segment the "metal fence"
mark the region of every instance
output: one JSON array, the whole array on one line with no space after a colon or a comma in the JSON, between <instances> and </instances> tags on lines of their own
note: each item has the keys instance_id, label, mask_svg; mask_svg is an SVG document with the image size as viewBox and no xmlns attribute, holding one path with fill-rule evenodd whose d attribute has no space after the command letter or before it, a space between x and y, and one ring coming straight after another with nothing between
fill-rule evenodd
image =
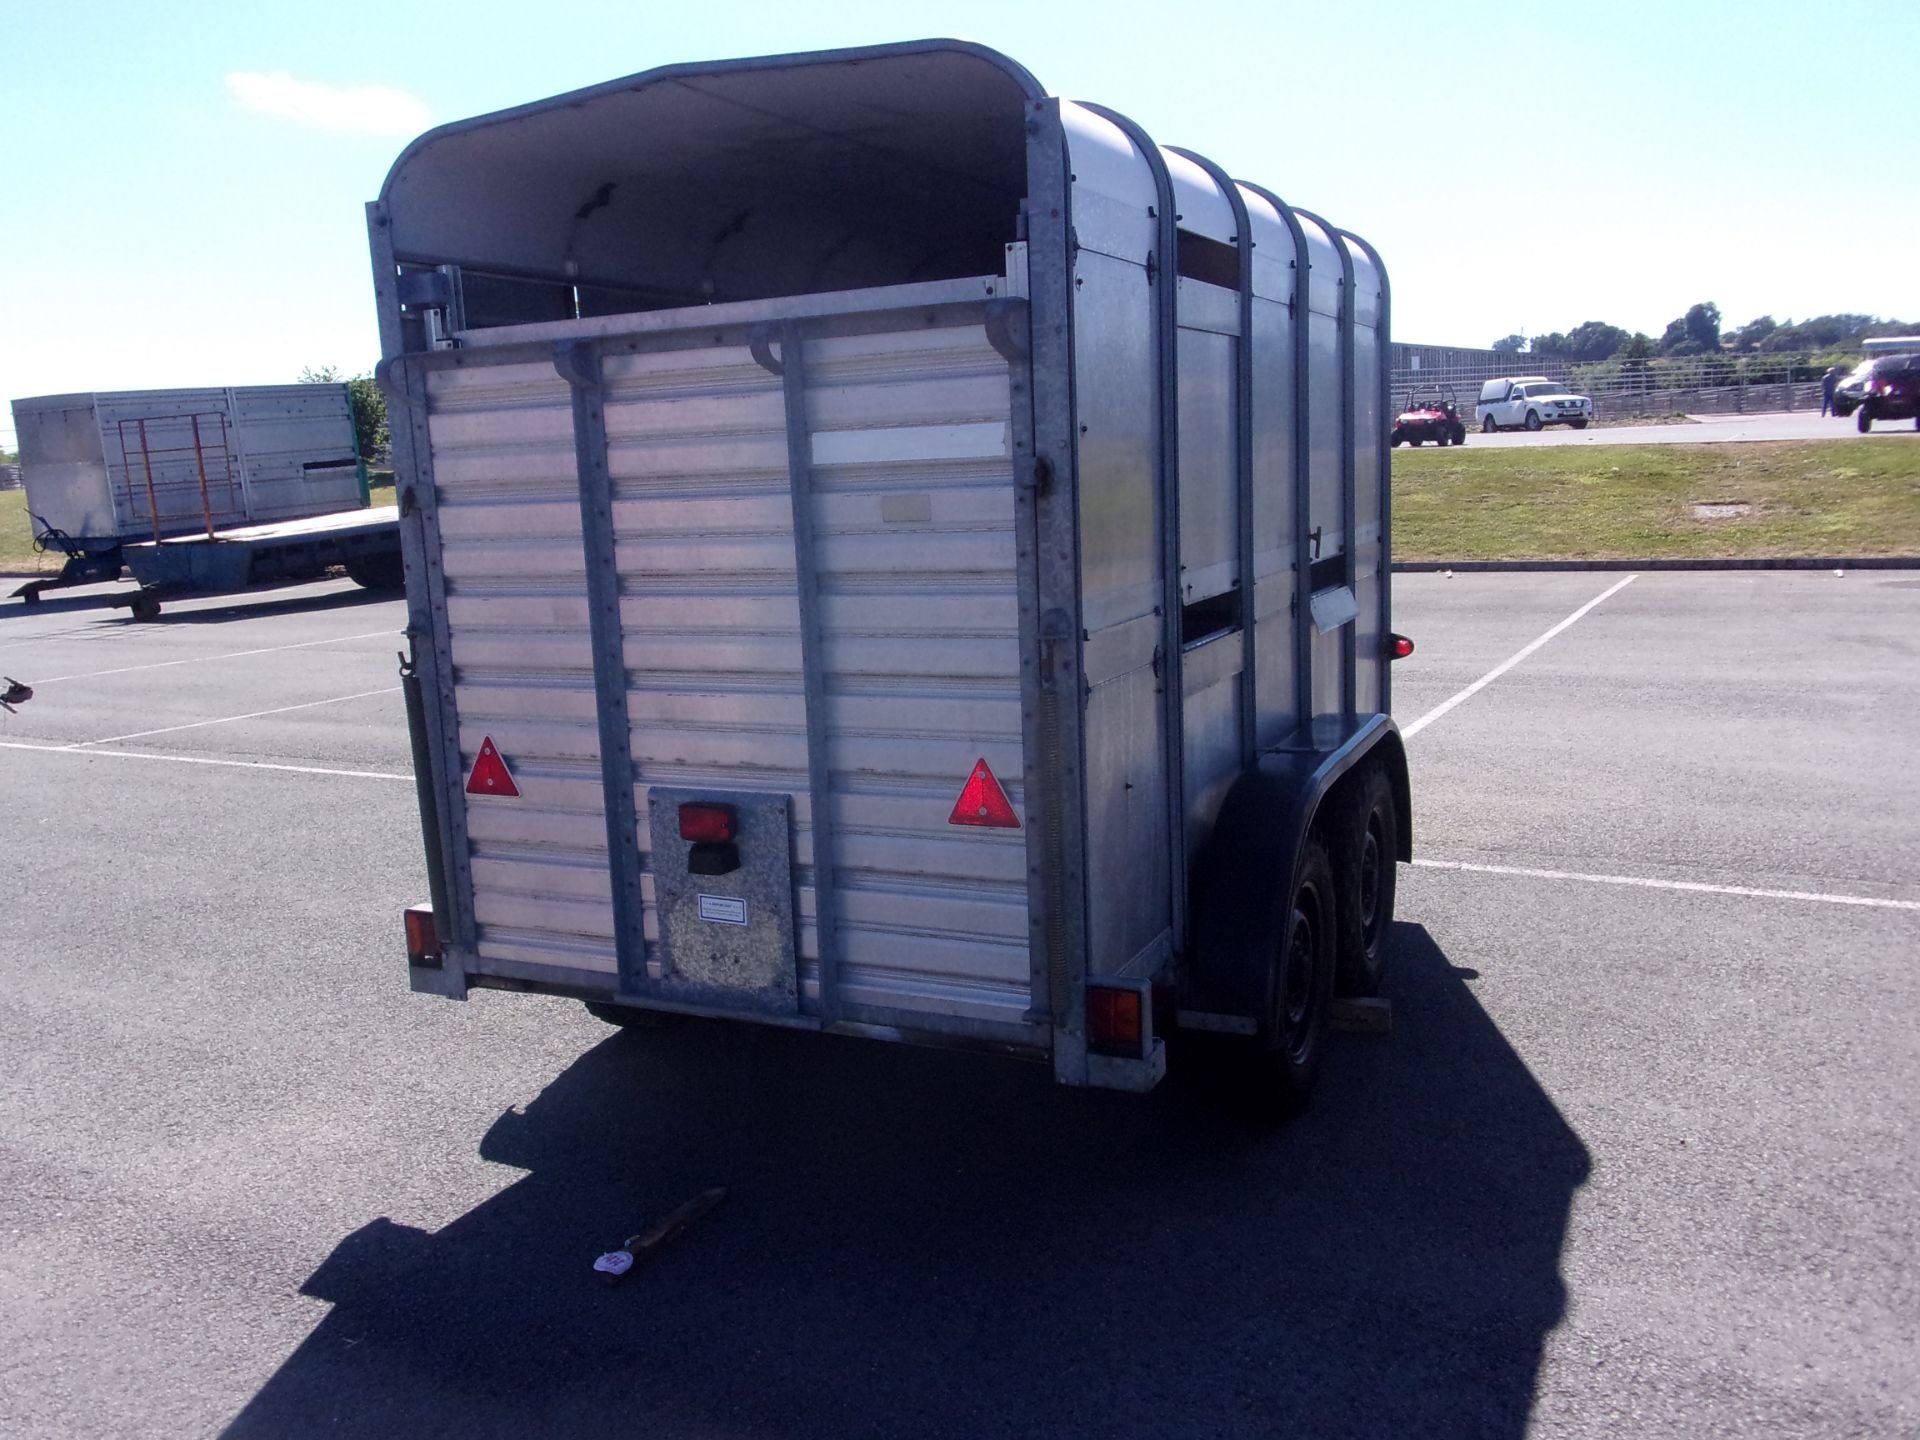
<instances>
[{"instance_id":1,"label":"metal fence","mask_svg":"<svg viewBox=\"0 0 1920 1440\"><path fill-rule=\"evenodd\" d=\"M1574 364L1549 358L1462 349L1394 344L1391 380L1395 405L1403 404L1415 386L1450 385L1463 412L1470 412L1486 380L1532 374L1563 382L1574 392L1591 396L1600 418L1688 413L1732 413L1819 408L1821 365L1812 354L1723 354Z\"/></svg>"}]
</instances>

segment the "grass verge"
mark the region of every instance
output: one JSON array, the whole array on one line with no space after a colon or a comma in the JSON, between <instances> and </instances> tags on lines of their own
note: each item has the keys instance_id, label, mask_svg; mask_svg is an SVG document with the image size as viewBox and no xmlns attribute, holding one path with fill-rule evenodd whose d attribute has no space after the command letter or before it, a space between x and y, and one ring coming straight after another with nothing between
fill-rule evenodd
<instances>
[{"instance_id":1,"label":"grass verge","mask_svg":"<svg viewBox=\"0 0 1920 1440\"><path fill-rule=\"evenodd\" d=\"M1629 446L1548 446L1493 449L1420 447L1393 451L1394 549L1401 560L1719 558L1786 556L1920 556L1920 441L1890 437L1769 443ZM34 554L23 491L0 492L0 575L52 574L62 557ZM1737 501L1750 507L1746 513L1716 520L1695 517L1694 504ZM393 504L391 485L374 486L373 504Z\"/></svg>"},{"instance_id":2,"label":"grass verge","mask_svg":"<svg viewBox=\"0 0 1920 1440\"><path fill-rule=\"evenodd\" d=\"M1477 560L1920 556L1920 441L1890 437L1793 442L1505 448L1419 448L1393 451L1393 547L1396 560ZM1746 512L1712 520L1695 516L1695 504L1744 503Z\"/></svg>"}]
</instances>

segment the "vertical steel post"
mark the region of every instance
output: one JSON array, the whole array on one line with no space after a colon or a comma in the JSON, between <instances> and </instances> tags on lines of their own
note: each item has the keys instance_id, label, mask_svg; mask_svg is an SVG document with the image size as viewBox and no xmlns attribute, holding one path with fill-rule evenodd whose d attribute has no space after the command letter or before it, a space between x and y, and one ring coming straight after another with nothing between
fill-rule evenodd
<instances>
[{"instance_id":1,"label":"vertical steel post","mask_svg":"<svg viewBox=\"0 0 1920 1440\"><path fill-rule=\"evenodd\" d=\"M808 746L808 770L821 1014L829 1023L838 1017L841 1003L839 977L840 956L828 726L813 487L811 434L806 393L804 340L800 326L790 323L780 328L780 365L786 429L802 663L802 682Z\"/></svg>"},{"instance_id":2,"label":"vertical steel post","mask_svg":"<svg viewBox=\"0 0 1920 1440\"><path fill-rule=\"evenodd\" d=\"M157 497L145 424L145 418L140 418L137 423L141 446L146 486L149 498L150 510L154 541L156 545L161 541L162 531L157 502Z\"/></svg>"},{"instance_id":3,"label":"vertical steel post","mask_svg":"<svg viewBox=\"0 0 1920 1440\"><path fill-rule=\"evenodd\" d=\"M189 416L203 508L203 516L207 538L212 541L216 535L212 518L203 447L197 413Z\"/></svg>"},{"instance_id":4,"label":"vertical steel post","mask_svg":"<svg viewBox=\"0 0 1920 1440\"><path fill-rule=\"evenodd\" d=\"M612 879L611 895L620 992L634 994L647 987L641 859L637 838L637 810L619 589L600 350L590 341L565 341L556 346L553 364L571 391L590 632L596 693L606 835Z\"/></svg>"},{"instance_id":5,"label":"vertical steel post","mask_svg":"<svg viewBox=\"0 0 1920 1440\"><path fill-rule=\"evenodd\" d=\"M1032 563L1036 610L1030 657L1038 672L1034 747L1028 751L1029 814L1038 795L1042 833L1029 840L1029 942L1045 955L1044 985L1050 1017L1055 1078L1066 1084L1086 1083L1085 978L1088 967L1089 910L1085 776L1085 688L1079 538L1079 460L1074 387L1075 242L1073 237L1070 172L1059 99L1037 99L1030 102L1027 135L1030 338L1032 350L1035 554ZM1045 862L1036 866L1036 842Z\"/></svg>"}]
</instances>

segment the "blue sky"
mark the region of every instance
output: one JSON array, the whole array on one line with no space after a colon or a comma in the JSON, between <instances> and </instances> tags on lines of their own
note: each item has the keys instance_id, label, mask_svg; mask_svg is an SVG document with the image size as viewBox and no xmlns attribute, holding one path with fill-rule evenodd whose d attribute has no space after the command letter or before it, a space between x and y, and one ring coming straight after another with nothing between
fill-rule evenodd
<instances>
[{"instance_id":1,"label":"blue sky","mask_svg":"<svg viewBox=\"0 0 1920 1440\"><path fill-rule=\"evenodd\" d=\"M1482 345L1510 331L1543 332L1597 319L1654 332L1696 300L1717 301L1728 323L1846 310L1920 318L1920 198L1907 126L1874 118L1911 101L1920 4L1634 3L1581 6L1258 5L834 4L503 4L129 4L0 0L7 82L0 116L7 201L0 229L0 398L72 390L283 382L311 363L367 371L378 358L362 209L404 143L421 128L668 63L956 34L1006 50L1055 92L1124 110L1164 143L1188 146L1373 240L1394 276L1397 339Z\"/></svg>"}]
</instances>

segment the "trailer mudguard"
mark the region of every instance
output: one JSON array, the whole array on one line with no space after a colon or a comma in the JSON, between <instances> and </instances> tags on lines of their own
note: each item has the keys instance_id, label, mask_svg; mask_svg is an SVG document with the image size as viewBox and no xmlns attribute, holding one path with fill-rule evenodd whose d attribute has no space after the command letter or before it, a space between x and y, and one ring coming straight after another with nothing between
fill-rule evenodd
<instances>
[{"instance_id":1,"label":"trailer mudguard","mask_svg":"<svg viewBox=\"0 0 1920 1440\"><path fill-rule=\"evenodd\" d=\"M1397 859L1408 862L1412 855L1409 787L1404 747L1396 726L1385 713L1362 716L1329 747L1265 751L1231 788L1190 875L1192 942L1181 1007L1219 1015L1257 1017L1266 991L1266 980L1301 851L1323 800L1345 775L1378 752L1394 787L1398 816Z\"/></svg>"}]
</instances>

